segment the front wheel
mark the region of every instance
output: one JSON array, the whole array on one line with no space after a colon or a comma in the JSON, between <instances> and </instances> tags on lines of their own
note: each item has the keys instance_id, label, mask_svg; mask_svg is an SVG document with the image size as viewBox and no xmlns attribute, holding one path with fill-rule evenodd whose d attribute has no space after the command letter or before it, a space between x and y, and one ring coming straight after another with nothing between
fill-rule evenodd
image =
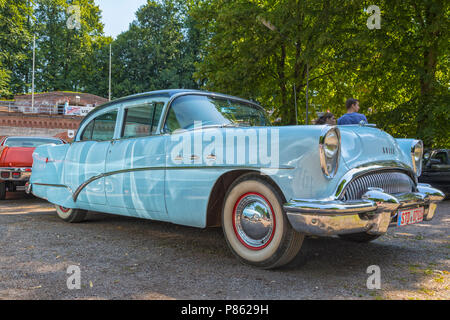
<instances>
[{"instance_id":1,"label":"front wheel","mask_svg":"<svg viewBox=\"0 0 450 320\"><path fill-rule=\"evenodd\" d=\"M58 217L67 222L72 223L76 223L81 222L85 219L87 212L87 211L79 209L71 209L67 208L57 205L55 205L56 210Z\"/></svg>"},{"instance_id":2,"label":"front wheel","mask_svg":"<svg viewBox=\"0 0 450 320\"><path fill-rule=\"evenodd\" d=\"M242 177L233 183L226 194L222 214L222 228L229 247L241 262L264 269L269 269L279 267L288 263L297 255L303 243L304 235L296 232L289 223L283 211L281 197L272 185L257 175L251 174Z\"/></svg>"}]
</instances>

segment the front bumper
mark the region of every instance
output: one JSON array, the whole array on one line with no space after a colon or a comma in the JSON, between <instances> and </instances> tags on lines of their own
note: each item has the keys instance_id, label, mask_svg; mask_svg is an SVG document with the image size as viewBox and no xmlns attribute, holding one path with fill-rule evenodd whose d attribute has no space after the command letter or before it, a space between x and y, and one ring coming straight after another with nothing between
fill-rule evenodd
<instances>
[{"instance_id":1,"label":"front bumper","mask_svg":"<svg viewBox=\"0 0 450 320\"><path fill-rule=\"evenodd\" d=\"M292 200L284 205L284 209L293 228L300 233L315 235L333 235L357 233L364 232L375 235L381 235L386 233L391 222L395 222L398 209L407 209L411 208L424 207L424 220L428 221L433 218L438 202L443 200L445 196L441 191L425 184L418 184L417 188L418 192L398 194L393 195L386 193L381 188L371 188L364 194L360 200L343 201L337 200L310 200L298 199Z\"/></svg>"},{"instance_id":2,"label":"front bumper","mask_svg":"<svg viewBox=\"0 0 450 320\"><path fill-rule=\"evenodd\" d=\"M1 167L0 170L0 182L6 181L19 182L24 182L29 181L32 171L31 173L31 168L21 168L5 167Z\"/></svg>"}]
</instances>

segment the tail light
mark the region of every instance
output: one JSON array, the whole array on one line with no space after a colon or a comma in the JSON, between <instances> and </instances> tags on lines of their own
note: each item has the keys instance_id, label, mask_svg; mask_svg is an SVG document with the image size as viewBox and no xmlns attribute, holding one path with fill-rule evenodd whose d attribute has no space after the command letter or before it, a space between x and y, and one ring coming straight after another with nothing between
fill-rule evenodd
<instances>
[{"instance_id":1,"label":"tail light","mask_svg":"<svg viewBox=\"0 0 450 320\"><path fill-rule=\"evenodd\" d=\"M12 172L12 177L15 178L19 178L21 174L20 172Z\"/></svg>"},{"instance_id":2,"label":"tail light","mask_svg":"<svg viewBox=\"0 0 450 320\"><path fill-rule=\"evenodd\" d=\"M2 173L1 171L1 178L7 179L8 177L9 179L9 172L7 172L3 171Z\"/></svg>"}]
</instances>

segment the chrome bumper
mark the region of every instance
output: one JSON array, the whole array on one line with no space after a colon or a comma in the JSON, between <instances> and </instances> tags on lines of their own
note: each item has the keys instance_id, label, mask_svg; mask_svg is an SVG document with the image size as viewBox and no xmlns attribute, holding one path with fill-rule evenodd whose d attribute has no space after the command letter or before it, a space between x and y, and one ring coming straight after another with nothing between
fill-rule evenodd
<instances>
[{"instance_id":1,"label":"chrome bumper","mask_svg":"<svg viewBox=\"0 0 450 320\"><path fill-rule=\"evenodd\" d=\"M433 218L438 202L443 200L445 196L441 191L424 184L418 184L417 188L418 192L407 193L391 195L386 193L381 188L371 188L364 194L360 200L344 201L336 200L328 201L296 199L289 202L284 205L284 209L293 228L300 233L315 235L330 235L347 234L363 232L367 232L368 234L379 235L386 233L391 221L395 221L398 208L407 208L424 207L424 220L428 221Z\"/></svg>"},{"instance_id":2,"label":"chrome bumper","mask_svg":"<svg viewBox=\"0 0 450 320\"><path fill-rule=\"evenodd\" d=\"M24 181L29 181L31 174L32 173L30 168L19 168L5 167L1 167L0 170L0 181L19 181L17 182ZM4 177L3 178L2 173L8 173L8 177Z\"/></svg>"}]
</instances>

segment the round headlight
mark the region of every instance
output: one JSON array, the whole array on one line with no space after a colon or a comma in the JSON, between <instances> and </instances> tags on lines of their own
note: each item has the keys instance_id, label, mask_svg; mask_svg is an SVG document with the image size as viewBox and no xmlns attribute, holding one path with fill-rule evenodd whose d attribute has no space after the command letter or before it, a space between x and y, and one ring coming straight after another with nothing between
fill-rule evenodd
<instances>
[{"instance_id":1,"label":"round headlight","mask_svg":"<svg viewBox=\"0 0 450 320\"><path fill-rule=\"evenodd\" d=\"M327 178L332 178L336 173L338 168L340 149L340 130L336 127L331 128L327 127L327 132L320 137L319 147L320 161L322 170L324 174Z\"/></svg>"},{"instance_id":2,"label":"round headlight","mask_svg":"<svg viewBox=\"0 0 450 320\"><path fill-rule=\"evenodd\" d=\"M415 140L413 143L411 150L411 154L414 172L415 172L417 176L421 176L422 166L423 145L423 143L421 140Z\"/></svg>"}]
</instances>

